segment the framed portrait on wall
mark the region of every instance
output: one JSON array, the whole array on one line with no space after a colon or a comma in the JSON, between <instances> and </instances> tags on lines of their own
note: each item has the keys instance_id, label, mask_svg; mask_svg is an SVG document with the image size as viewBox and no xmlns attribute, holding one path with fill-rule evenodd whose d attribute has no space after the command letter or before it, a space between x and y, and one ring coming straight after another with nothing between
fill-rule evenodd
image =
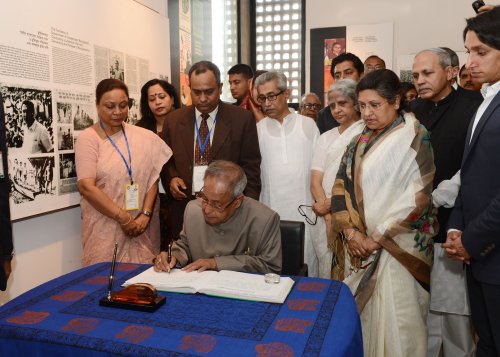
<instances>
[{"instance_id":1,"label":"framed portrait on wall","mask_svg":"<svg viewBox=\"0 0 500 357\"><path fill-rule=\"evenodd\" d=\"M323 99L323 105L327 106L326 97L327 90L334 81L330 73L332 60L342 53L346 52L346 26L341 27L323 28L311 29L310 36L311 47L310 48L310 90L315 93Z\"/></svg>"}]
</instances>

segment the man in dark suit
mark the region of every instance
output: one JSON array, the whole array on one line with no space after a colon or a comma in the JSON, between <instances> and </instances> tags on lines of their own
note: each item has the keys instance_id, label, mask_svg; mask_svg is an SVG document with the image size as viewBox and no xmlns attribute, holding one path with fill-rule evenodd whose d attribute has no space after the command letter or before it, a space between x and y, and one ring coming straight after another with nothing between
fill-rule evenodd
<instances>
[{"instance_id":1,"label":"man in dark suit","mask_svg":"<svg viewBox=\"0 0 500 357\"><path fill-rule=\"evenodd\" d=\"M470 121L483 99L479 92L461 90L457 91L452 86L455 73L450 51L443 48L432 48L419 52L415 57L412 70L415 86L420 97L411 103L411 110L430 133L436 170L433 186L433 197L435 206L438 207L438 221L441 228L435 238L433 267L431 275L431 299L428 320L428 356L439 356L441 348L444 355L451 355L458 352L465 356L473 354L475 346L470 329L470 312L466 297L465 273L460 263L448 258L440 245L446 241L446 226L456 197L458 186L451 182L451 190L449 181L460 169L467 131ZM454 191L453 195L447 194Z\"/></svg>"},{"instance_id":2,"label":"man in dark suit","mask_svg":"<svg viewBox=\"0 0 500 357\"><path fill-rule=\"evenodd\" d=\"M225 160L234 162L242 167L248 179L248 184L245 190L245 195L258 200L261 188L260 173L261 157L258 142L256 124L251 112L229 104L223 103L220 99L222 84L220 78L220 72L216 65L208 61L201 61L193 65L189 72L190 88L193 105L179 109L169 114L165 121L163 131L163 138L173 151L173 156L165 166L161 175L163 185L169 192L169 205L167 221L168 233L167 241L177 240L182 227L184 211L187 204L201 188L203 184L203 175L209 163L214 160Z\"/></svg>"},{"instance_id":3,"label":"man in dark suit","mask_svg":"<svg viewBox=\"0 0 500 357\"><path fill-rule=\"evenodd\" d=\"M7 149L6 143L5 124L3 100L0 93L0 290L5 290L7 281L11 272L11 264L13 248L12 233L12 228L10 218L9 198L10 184L8 172Z\"/></svg>"},{"instance_id":4,"label":"man in dark suit","mask_svg":"<svg viewBox=\"0 0 500 357\"><path fill-rule=\"evenodd\" d=\"M449 220L447 240L443 245L449 256L467 263L467 283L471 308L471 314L479 339L477 347L477 356L500 356L500 174L500 85L500 33L497 28L500 21L500 6L493 9L468 20L464 33L465 46L469 53L467 65L475 82L488 83L485 97L468 129L465 149L461 166L461 185L454 209Z\"/></svg>"}]
</instances>

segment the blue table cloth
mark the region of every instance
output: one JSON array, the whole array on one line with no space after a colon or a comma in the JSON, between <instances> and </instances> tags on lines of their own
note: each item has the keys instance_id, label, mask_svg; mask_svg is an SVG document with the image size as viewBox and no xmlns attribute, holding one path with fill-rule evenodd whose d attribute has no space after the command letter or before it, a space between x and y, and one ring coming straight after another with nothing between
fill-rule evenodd
<instances>
[{"instance_id":1,"label":"blue table cloth","mask_svg":"<svg viewBox=\"0 0 500 357\"><path fill-rule=\"evenodd\" d=\"M284 304L276 304L219 298L197 294L159 293L167 297L166 304L153 313L133 311L99 306L98 300L106 295L110 263L101 263L81 269L48 282L18 297L0 308L0 356L97 356L112 355L135 356L141 355L156 356L363 356L360 320L353 298L347 286L340 282L322 279L294 277L295 284ZM148 265L120 264L116 268L115 290L126 280L147 269Z\"/></svg>"}]
</instances>

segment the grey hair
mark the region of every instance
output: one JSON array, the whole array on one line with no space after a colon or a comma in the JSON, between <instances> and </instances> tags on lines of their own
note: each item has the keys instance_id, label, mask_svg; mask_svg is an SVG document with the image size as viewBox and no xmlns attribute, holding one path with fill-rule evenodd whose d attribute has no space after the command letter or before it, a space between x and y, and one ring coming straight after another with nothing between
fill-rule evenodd
<instances>
[{"instance_id":1,"label":"grey hair","mask_svg":"<svg viewBox=\"0 0 500 357\"><path fill-rule=\"evenodd\" d=\"M356 85L357 85L356 81L355 81L351 79L343 79L345 80L341 80L337 81L330 86L328 92L328 96L334 91L339 91L342 95L351 99L355 107L357 108L358 104L358 98L356 92Z\"/></svg>"},{"instance_id":2,"label":"grey hair","mask_svg":"<svg viewBox=\"0 0 500 357\"><path fill-rule=\"evenodd\" d=\"M262 85L263 85L268 82L275 80L277 81L277 87L280 91L284 91L287 90L287 78L284 74L284 73L277 71L269 71L258 76L255 82L255 87L257 88Z\"/></svg>"},{"instance_id":3,"label":"grey hair","mask_svg":"<svg viewBox=\"0 0 500 357\"><path fill-rule=\"evenodd\" d=\"M459 61L458 54L457 56L456 52L451 49L447 47L439 47L439 48L444 50L449 54L450 58L450 62L452 67L458 67L460 66Z\"/></svg>"},{"instance_id":4,"label":"grey hair","mask_svg":"<svg viewBox=\"0 0 500 357\"><path fill-rule=\"evenodd\" d=\"M247 184L247 178L245 173L242 168L238 165L230 161L222 160L217 160L210 163L204 175L204 180L209 177L215 178L225 183L230 191L232 191L232 198L235 198L242 194Z\"/></svg>"},{"instance_id":5,"label":"grey hair","mask_svg":"<svg viewBox=\"0 0 500 357\"><path fill-rule=\"evenodd\" d=\"M429 52L433 53L438 56L439 63L444 70L447 66L452 66L450 54L445 50L442 48L428 48L430 49L423 50L417 53L415 57L425 52Z\"/></svg>"},{"instance_id":6,"label":"grey hair","mask_svg":"<svg viewBox=\"0 0 500 357\"><path fill-rule=\"evenodd\" d=\"M302 106L302 104L306 99L309 96L315 97L321 104L321 101L319 97L316 93L312 92L307 92L309 93L306 93L301 97L300 106Z\"/></svg>"}]
</instances>

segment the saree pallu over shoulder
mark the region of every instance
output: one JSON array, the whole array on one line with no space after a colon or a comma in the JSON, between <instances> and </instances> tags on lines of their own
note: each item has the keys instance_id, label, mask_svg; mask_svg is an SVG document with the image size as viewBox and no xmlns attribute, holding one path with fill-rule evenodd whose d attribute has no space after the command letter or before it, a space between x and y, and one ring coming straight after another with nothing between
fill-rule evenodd
<instances>
[{"instance_id":1,"label":"saree pallu over shoulder","mask_svg":"<svg viewBox=\"0 0 500 357\"><path fill-rule=\"evenodd\" d=\"M437 225L431 199L432 185L435 170L429 134L411 113L404 116L400 116L373 140L369 140L374 134L373 130L367 128L350 142L344 155L332 191L332 229L329 239L329 246L334 249L334 254L346 254L347 243L341 238L342 229L354 228L371 237L377 242L395 259L404 266L423 287L428 287L430 278L430 268L432 261L433 236L437 233ZM337 277L348 276L352 270L362 275L356 288L355 295L365 302L358 301L358 306L362 307L370 297L377 278L377 265L381 250L366 261L349 266L340 264L337 268ZM360 270L360 265L369 268Z\"/></svg>"}]
</instances>

